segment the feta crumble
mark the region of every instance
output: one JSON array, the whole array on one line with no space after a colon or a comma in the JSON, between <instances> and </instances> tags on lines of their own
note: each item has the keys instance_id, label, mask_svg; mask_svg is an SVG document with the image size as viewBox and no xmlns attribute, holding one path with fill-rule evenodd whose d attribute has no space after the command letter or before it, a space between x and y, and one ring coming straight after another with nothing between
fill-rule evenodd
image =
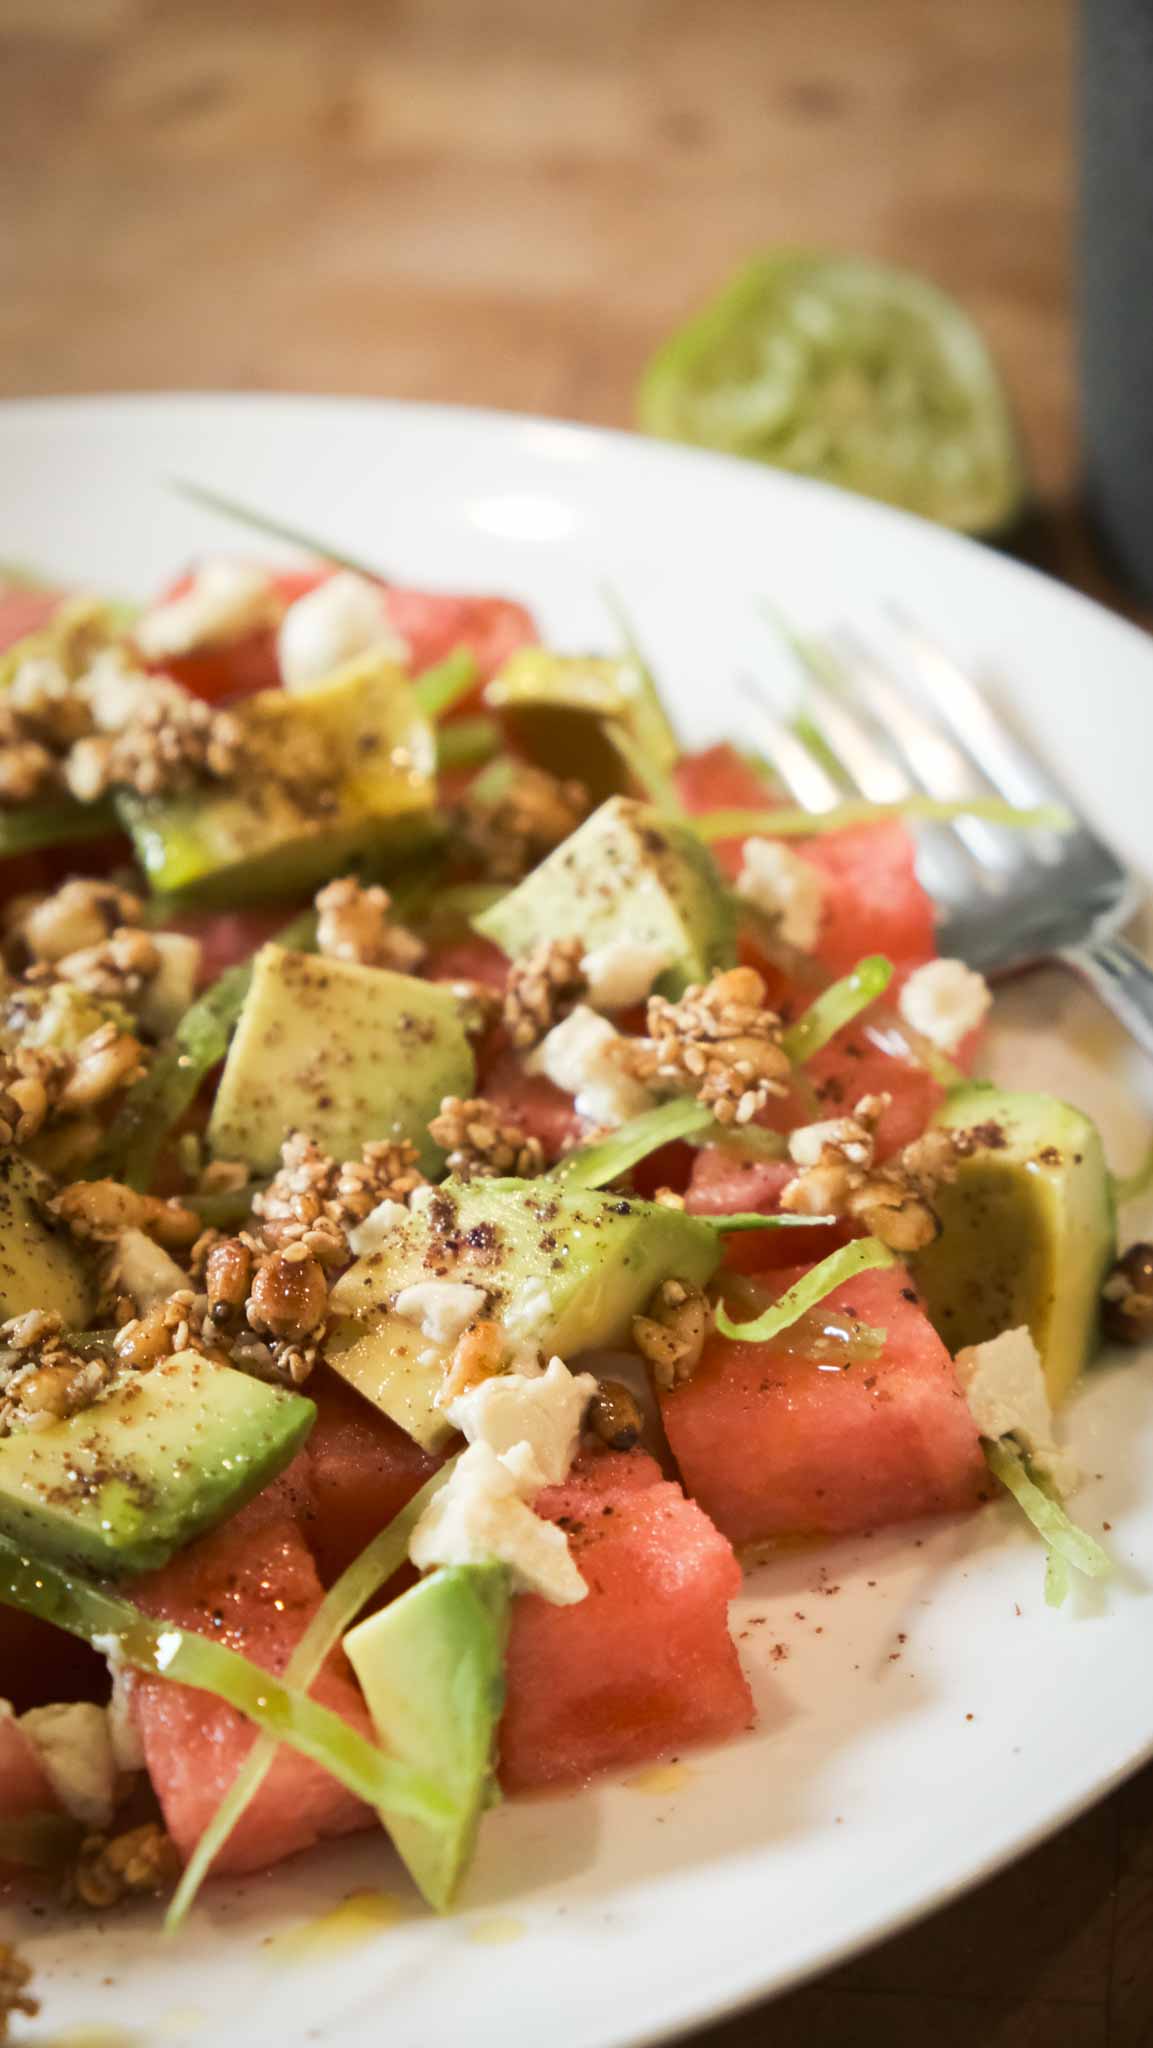
<instances>
[{"instance_id":1,"label":"feta crumble","mask_svg":"<svg viewBox=\"0 0 1153 2048\"><path fill-rule=\"evenodd\" d=\"M650 992L656 979L672 962L667 947L656 942L623 938L609 942L586 953L579 964L587 985L589 1003L595 1010L618 1010L640 1003Z\"/></svg>"},{"instance_id":2,"label":"feta crumble","mask_svg":"<svg viewBox=\"0 0 1153 2048\"><path fill-rule=\"evenodd\" d=\"M625 1070L620 1055L626 1041L607 1020L582 1003L550 1031L524 1064L529 1074L541 1073L574 1098L577 1114L598 1126L614 1128L653 1106L654 1098L648 1089Z\"/></svg>"},{"instance_id":3,"label":"feta crumble","mask_svg":"<svg viewBox=\"0 0 1153 2048\"><path fill-rule=\"evenodd\" d=\"M410 1558L420 1571L446 1566L500 1562L509 1568L516 1591L537 1593L555 1604L572 1604L586 1597L587 1587L569 1551L566 1535L557 1525L536 1516L523 1495L536 1490L532 1475L511 1468L486 1442L477 1441L463 1453L450 1478L425 1509L410 1540Z\"/></svg>"},{"instance_id":4,"label":"feta crumble","mask_svg":"<svg viewBox=\"0 0 1153 2048\"><path fill-rule=\"evenodd\" d=\"M857 1118L842 1117L820 1121L798 1127L790 1133L787 1141L790 1158L800 1167L808 1169L822 1164L826 1148L832 1148L850 1165L864 1167L872 1165L873 1143L870 1135Z\"/></svg>"},{"instance_id":5,"label":"feta crumble","mask_svg":"<svg viewBox=\"0 0 1153 2048\"><path fill-rule=\"evenodd\" d=\"M447 1417L471 1443L484 1442L502 1459L519 1452L514 1468L530 1481L535 1473L537 1487L564 1481L578 1449L583 1419L598 1386L591 1373L572 1374L559 1357L553 1357L543 1374L507 1373L485 1379L456 1396L446 1407Z\"/></svg>"},{"instance_id":6,"label":"feta crumble","mask_svg":"<svg viewBox=\"0 0 1153 2048\"><path fill-rule=\"evenodd\" d=\"M342 572L332 576L288 606L278 631L277 650L282 683L288 691L308 688L349 661L371 652L406 666L412 653L408 643L393 628L384 591L354 572Z\"/></svg>"},{"instance_id":7,"label":"feta crumble","mask_svg":"<svg viewBox=\"0 0 1153 2048\"><path fill-rule=\"evenodd\" d=\"M414 1283L400 1290L393 1305L399 1315L416 1323L430 1344L451 1348L484 1307L487 1298L484 1290L463 1282L431 1280Z\"/></svg>"},{"instance_id":8,"label":"feta crumble","mask_svg":"<svg viewBox=\"0 0 1153 2048\"><path fill-rule=\"evenodd\" d=\"M1065 1495L1075 1488L1079 1477L1075 1462L1056 1445L1053 1436L1053 1420L1040 1357L1027 1326L1004 1332L984 1343L962 1349L955 1360L956 1371L976 1426L983 1437L993 1440L1012 1435L1038 1472L1049 1478L1059 1494Z\"/></svg>"},{"instance_id":9,"label":"feta crumble","mask_svg":"<svg viewBox=\"0 0 1153 2048\"><path fill-rule=\"evenodd\" d=\"M744 842L742 867L736 885L737 893L755 908L775 921L781 938L799 951L811 952L819 937L826 895L826 878L818 868L778 841L752 836Z\"/></svg>"},{"instance_id":10,"label":"feta crumble","mask_svg":"<svg viewBox=\"0 0 1153 2048\"><path fill-rule=\"evenodd\" d=\"M502 1312L501 1321L513 1347L536 1353L554 1313L552 1295L547 1283L538 1277L521 1283L510 1296ZM528 1366L520 1366L521 1372L528 1371Z\"/></svg>"},{"instance_id":11,"label":"feta crumble","mask_svg":"<svg viewBox=\"0 0 1153 2048\"><path fill-rule=\"evenodd\" d=\"M948 1055L956 1051L966 1036L982 1023L992 1003L992 994L984 978L957 959L932 960L914 971L901 989L898 1004L899 1014L910 1027Z\"/></svg>"},{"instance_id":12,"label":"feta crumble","mask_svg":"<svg viewBox=\"0 0 1153 2048\"><path fill-rule=\"evenodd\" d=\"M216 558L199 566L187 591L144 613L134 626L132 638L146 660L159 661L239 638L268 621L273 588L266 573L246 564Z\"/></svg>"},{"instance_id":13,"label":"feta crumble","mask_svg":"<svg viewBox=\"0 0 1153 2048\"><path fill-rule=\"evenodd\" d=\"M43 1769L64 1809L88 1828L103 1830L110 1825L117 1803L119 1773L106 1710L97 1704L82 1702L46 1706L29 1710L18 1719L20 1728L32 1744Z\"/></svg>"},{"instance_id":14,"label":"feta crumble","mask_svg":"<svg viewBox=\"0 0 1153 2048\"><path fill-rule=\"evenodd\" d=\"M403 1203L386 1197L359 1223L347 1232L347 1242L354 1256L360 1258L371 1256L382 1249L393 1231L408 1221L410 1213Z\"/></svg>"}]
</instances>

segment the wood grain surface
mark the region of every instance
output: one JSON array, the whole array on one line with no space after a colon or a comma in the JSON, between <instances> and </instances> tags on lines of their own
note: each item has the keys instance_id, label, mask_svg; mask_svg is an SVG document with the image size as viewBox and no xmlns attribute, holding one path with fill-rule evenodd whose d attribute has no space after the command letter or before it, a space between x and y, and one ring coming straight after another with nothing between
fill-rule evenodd
<instances>
[{"instance_id":1,"label":"wood grain surface","mask_svg":"<svg viewBox=\"0 0 1153 2048\"><path fill-rule=\"evenodd\" d=\"M980 320L1004 366L1020 411L1048 527L1049 560L1094 580L1074 518L1075 444L1070 288L1072 31L1066 0L326 0L0 0L0 389L5 393L190 386L351 391L470 402L627 424L637 372L657 339L747 254L778 241L852 248L915 264L956 293ZM979 1891L818 1983L699 2037L703 2048L1149 2048L1153 2040L1153 1775L1148 1774Z\"/></svg>"}]
</instances>

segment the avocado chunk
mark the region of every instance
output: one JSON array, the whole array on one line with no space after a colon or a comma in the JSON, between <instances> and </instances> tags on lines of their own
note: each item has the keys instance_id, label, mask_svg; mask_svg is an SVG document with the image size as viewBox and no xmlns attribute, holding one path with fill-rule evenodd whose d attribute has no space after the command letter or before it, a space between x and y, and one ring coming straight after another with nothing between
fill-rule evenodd
<instances>
[{"instance_id":1,"label":"avocado chunk","mask_svg":"<svg viewBox=\"0 0 1153 2048\"><path fill-rule=\"evenodd\" d=\"M619 941L661 950L669 964L656 980L657 991L675 1000L690 983L707 981L713 971L735 962L735 918L710 854L689 827L661 816L655 809L622 796L609 799L513 890L474 920L475 928L514 957L552 939L579 937L588 952Z\"/></svg>"},{"instance_id":2,"label":"avocado chunk","mask_svg":"<svg viewBox=\"0 0 1153 2048\"><path fill-rule=\"evenodd\" d=\"M1003 1091L989 1084L971 1084L951 1091L934 1122L966 1136L954 1183L942 1187L934 1199L943 1227L937 1241L909 1261L933 1324L951 1352L989 1340L1007 1329L1028 1325L1042 1360L1051 1402L1061 1401L1091 1357L1097 1340L1100 1289L1115 1252L1115 1222L1110 1184L1101 1139L1093 1123L1079 1111L1048 1095Z\"/></svg>"},{"instance_id":3,"label":"avocado chunk","mask_svg":"<svg viewBox=\"0 0 1153 2048\"><path fill-rule=\"evenodd\" d=\"M673 1277L701 1286L712 1276L722 1253L718 1233L705 1221L659 1204L585 1190L567 1192L545 1181L490 1180L445 1184L419 1192L410 1202L408 1220L390 1232L382 1248L354 1264L335 1284L331 1298L335 1312L374 1324L381 1314L394 1311L397 1294L418 1282L442 1279L465 1283L486 1292L485 1314L503 1322L513 1344L532 1344L566 1358L588 1349L630 1343L632 1316L643 1311L660 1282Z\"/></svg>"},{"instance_id":4,"label":"avocado chunk","mask_svg":"<svg viewBox=\"0 0 1153 2048\"><path fill-rule=\"evenodd\" d=\"M109 1576L140 1572L162 1566L179 1547L244 1504L289 1463L311 1428L316 1413L313 1403L189 1351L174 1355L150 1371L121 1379L90 1408L36 1431L18 1431L0 1440L0 1534L47 1560Z\"/></svg>"},{"instance_id":5,"label":"avocado chunk","mask_svg":"<svg viewBox=\"0 0 1153 2048\"><path fill-rule=\"evenodd\" d=\"M379 1739L390 1755L429 1775L453 1802L453 1819L437 1828L382 1809L381 1818L425 1899L437 1910L446 1910L470 1862L482 1813L495 1797L495 1744L505 1693L505 1650L509 1628L510 1590L508 1569L496 1563L441 1568L346 1634L343 1645L361 1686Z\"/></svg>"},{"instance_id":6,"label":"avocado chunk","mask_svg":"<svg viewBox=\"0 0 1153 2048\"><path fill-rule=\"evenodd\" d=\"M431 829L435 768L435 737L402 670L368 655L306 692L263 691L230 707L242 731L245 765L237 783L170 797L121 796L117 804L153 891L228 905L303 891L357 860L398 854L418 843Z\"/></svg>"},{"instance_id":7,"label":"avocado chunk","mask_svg":"<svg viewBox=\"0 0 1153 2048\"><path fill-rule=\"evenodd\" d=\"M58 1313L66 1327L83 1327L89 1319L97 1293L95 1278L65 1230L54 1228L41 1211L40 1199L52 1193L52 1183L16 1151L0 1151L0 1320L38 1309Z\"/></svg>"},{"instance_id":8,"label":"avocado chunk","mask_svg":"<svg viewBox=\"0 0 1153 2048\"><path fill-rule=\"evenodd\" d=\"M209 1142L217 1156L247 1161L257 1173L276 1170L282 1143L290 1129L302 1129L337 1161L357 1156L366 1141L411 1138L426 1173L440 1170L444 1155L428 1137L427 1125L445 1095L470 1096L476 1073L457 998L445 987L392 971L304 954L269 943L256 955L252 980L228 1054L209 1125Z\"/></svg>"},{"instance_id":9,"label":"avocado chunk","mask_svg":"<svg viewBox=\"0 0 1153 2048\"><path fill-rule=\"evenodd\" d=\"M443 1449L456 1432L436 1402L451 1355L447 1347L432 1347L409 1320L399 1315L384 1313L365 1323L353 1317L338 1317L329 1330L324 1345L325 1362L372 1404L400 1426L420 1447L433 1454Z\"/></svg>"},{"instance_id":10,"label":"avocado chunk","mask_svg":"<svg viewBox=\"0 0 1153 2048\"><path fill-rule=\"evenodd\" d=\"M514 653L484 690L485 705L500 712L506 727L526 755L539 765L565 777L578 777L596 798L633 788L633 778L613 739L613 727L619 727L660 772L670 770L678 757L679 746L650 678L640 661L629 655L617 658L560 655L539 647L525 647Z\"/></svg>"}]
</instances>

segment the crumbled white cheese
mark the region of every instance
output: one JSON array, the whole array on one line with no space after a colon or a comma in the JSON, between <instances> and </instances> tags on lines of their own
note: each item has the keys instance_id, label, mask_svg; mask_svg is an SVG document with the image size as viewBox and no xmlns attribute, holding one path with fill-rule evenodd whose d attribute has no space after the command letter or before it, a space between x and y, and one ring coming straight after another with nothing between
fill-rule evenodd
<instances>
[{"instance_id":1,"label":"crumbled white cheese","mask_svg":"<svg viewBox=\"0 0 1153 2048\"><path fill-rule=\"evenodd\" d=\"M527 1360L536 1356L554 1314L554 1307L550 1289L544 1279L535 1278L519 1283L502 1309L501 1320L512 1346L518 1353L524 1351ZM533 1369L530 1363L519 1364L519 1370L526 1373Z\"/></svg>"},{"instance_id":2,"label":"crumbled white cheese","mask_svg":"<svg viewBox=\"0 0 1153 2048\"><path fill-rule=\"evenodd\" d=\"M155 698L155 681L137 667L130 666L121 648L108 648L98 653L83 677L80 688L98 733L114 733L120 731L143 711Z\"/></svg>"},{"instance_id":3,"label":"crumbled white cheese","mask_svg":"<svg viewBox=\"0 0 1153 2048\"><path fill-rule=\"evenodd\" d=\"M753 836L744 842L742 867L736 885L737 893L754 907L775 921L783 942L805 953L813 950L819 937L826 895L826 879L821 870L780 842Z\"/></svg>"},{"instance_id":4,"label":"crumbled white cheese","mask_svg":"<svg viewBox=\"0 0 1153 2048\"><path fill-rule=\"evenodd\" d=\"M486 1442L476 1442L463 1453L450 1478L425 1509L410 1541L410 1557L421 1571L444 1566L500 1562L509 1567L516 1590L537 1593L555 1604L571 1604L586 1597L587 1587L569 1551L566 1535L557 1525L536 1516L523 1494L536 1490L532 1474L511 1468Z\"/></svg>"},{"instance_id":5,"label":"crumbled white cheese","mask_svg":"<svg viewBox=\"0 0 1153 2048\"><path fill-rule=\"evenodd\" d=\"M409 1221L409 1212L405 1205L390 1198L385 1198L358 1224L347 1233L349 1247L357 1258L368 1257L381 1250L394 1230Z\"/></svg>"},{"instance_id":6,"label":"crumbled white cheese","mask_svg":"<svg viewBox=\"0 0 1153 2048\"><path fill-rule=\"evenodd\" d=\"M957 959L942 959L929 962L914 971L902 988L898 1003L899 1013L909 1026L947 1054L954 1052L968 1034L981 1024L991 1005L992 994L984 978Z\"/></svg>"},{"instance_id":7,"label":"crumbled white cheese","mask_svg":"<svg viewBox=\"0 0 1153 2048\"><path fill-rule=\"evenodd\" d=\"M580 1005L548 1034L524 1063L529 1074L544 1073L555 1085L574 1096L577 1113L597 1126L616 1127L654 1105L652 1093L626 1071L620 1056L626 1041L607 1020L585 1005Z\"/></svg>"},{"instance_id":8,"label":"crumbled white cheese","mask_svg":"<svg viewBox=\"0 0 1153 2048\"><path fill-rule=\"evenodd\" d=\"M187 591L143 614L133 628L134 643L147 660L159 661L239 638L268 621L272 586L266 573L252 566L221 558L200 564Z\"/></svg>"},{"instance_id":9,"label":"crumbled white cheese","mask_svg":"<svg viewBox=\"0 0 1153 2048\"><path fill-rule=\"evenodd\" d=\"M849 1165L867 1166L872 1162L873 1148L871 1139L854 1118L836 1118L816 1122L795 1128L788 1136L788 1148L791 1159L802 1168L810 1168L819 1164L825 1147L833 1147Z\"/></svg>"},{"instance_id":10,"label":"crumbled white cheese","mask_svg":"<svg viewBox=\"0 0 1153 2048\"><path fill-rule=\"evenodd\" d=\"M544 1372L536 1375L512 1372L489 1377L456 1396L446 1407L447 1417L471 1443L485 1442L498 1456L526 1451L533 1464L521 1457L516 1464L528 1475L535 1466L540 1486L564 1481L578 1449L583 1418L598 1386L592 1374L572 1374L560 1358L554 1357Z\"/></svg>"},{"instance_id":11,"label":"crumbled white cheese","mask_svg":"<svg viewBox=\"0 0 1153 2048\"><path fill-rule=\"evenodd\" d=\"M341 572L332 576L288 606L278 632L278 659L283 686L290 691L309 687L351 660L370 652L403 665L409 662L412 650L392 625L385 593L380 587L352 572Z\"/></svg>"},{"instance_id":12,"label":"crumbled white cheese","mask_svg":"<svg viewBox=\"0 0 1153 2048\"><path fill-rule=\"evenodd\" d=\"M157 1038L167 1037L190 1006L195 994L203 953L202 942L191 934L163 931L150 934L160 960L157 970L145 984L137 1008L137 1015L146 1032Z\"/></svg>"},{"instance_id":13,"label":"crumbled white cheese","mask_svg":"<svg viewBox=\"0 0 1153 2048\"><path fill-rule=\"evenodd\" d=\"M621 938L592 949L582 957L581 967L587 986L589 1004L596 1010L617 1010L640 1003L648 996L658 976L670 965L671 957L667 946L651 941Z\"/></svg>"},{"instance_id":14,"label":"crumbled white cheese","mask_svg":"<svg viewBox=\"0 0 1153 2048\"><path fill-rule=\"evenodd\" d=\"M397 1314L416 1323L430 1344L452 1347L484 1307L487 1298L484 1290L463 1282L429 1280L414 1283L398 1292L394 1304Z\"/></svg>"},{"instance_id":15,"label":"crumbled white cheese","mask_svg":"<svg viewBox=\"0 0 1153 2048\"><path fill-rule=\"evenodd\" d=\"M49 1705L28 1711L18 1719L21 1730L28 1737L62 1807L87 1827L104 1830L111 1822L117 1803L119 1773L105 1709L90 1702Z\"/></svg>"},{"instance_id":16,"label":"crumbled white cheese","mask_svg":"<svg viewBox=\"0 0 1153 2048\"><path fill-rule=\"evenodd\" d=\"M130 1227L118 1232L115 1243L114 1267L112 1276L116 1289L132 1297L141 1313L145 1313L177 1292L190 1288L190 1277L165 1250L138 1228Z\"/></svg>"},{"instance_id":17,"label":"crumbled white cheese","mask_svg":"<svg viewBox=\"0 0 1153 2048\"><path fill-rule=\"evenodd\" d=\"M955 1360L957 1375L980 1435L993 1440L1012 1435L1038 1471L1049 1478L1062 1495L1076 1487L1078 1475L1074 1461L1053 1440L1053 1421L1041 1361L1027 1326L1000 1333L996 1338L961 1350Z\"/></svg>"}]
</instances>

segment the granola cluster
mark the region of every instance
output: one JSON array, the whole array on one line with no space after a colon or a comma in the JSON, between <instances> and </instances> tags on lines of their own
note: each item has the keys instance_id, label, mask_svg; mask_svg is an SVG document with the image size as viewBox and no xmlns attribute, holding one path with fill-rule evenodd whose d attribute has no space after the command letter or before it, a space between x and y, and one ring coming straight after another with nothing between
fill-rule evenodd
<instances>
[{"instance_id":1,"label":"granola cluster","mask_svg":"<svg viewBox=\"0 0 1153 2048\"><path fill-rule=\"evenodd\" d=\"M0 1324L0 1438L19 1429L37 1430L92 1406L108 1384L113 1371L109 1359L99 1354L80 1355L71 1347L59 1315L36 1309Z\"/></svg>"},{"instance_id":2,"label":"granola cluster","mask_svg":"<svg viewBox=\"0 0 1153 2048\"><path fill-rule=\"evenodd\" d=\"M111 1021L92 1030L71 1053L57 1048L14 1047L0 1053L0 1144L27 1143L47 1125L99 1107L133 1083L143 1072L148 1053L140 1040Z\"/></svg>"},{"instance_id":3,"label":"granola cluster","mask_svg":"<svg viewBox=\"0 0 1153 2048\"><path fill-rule=\"evenodd\" d=\"M104 1910L130 1897L159 1896L173 1888L181 1873L181 1859L174 1843L158 1823L149 1822L113 1836L99 1832L84 1837L66 1886L67 1897L95 1910Z\"/></svg>"},{"instance_id":4,"label":"granola cluster","mask_svg":"<svg viewBox=\"0 0 1153 2048\"><path fill-rule=\"evenodd\" d=\"M360 1160L336 1162L302 1132L296 1130L283 1142L281 1167L266 1189L253 1200L262 1245L276 1250L299 1242L326 1266L345 1263L349 1257L347 1234L385 1199L403 1203L425 1180L415 1146L408 1140L376 1141L363 1146Z\"/></svg>"},{"instance_id":5,"label":"granola cluster","mask_svg":"<svg viewBox=\"0 0 1153 2048\"><path fill-rule=\"evenodd\" d=\"M363 887L354 877L348 876L333 880L316 895L315 906L318 914L317 949L324 957L411 974L422 964L428 950L423 941L391 917L391 897L382 886Z\"/></svg>"},{"instance_id":6,"label":"granola cluster","mask_svg":"<svg viewBox=\"0 0 1153 2048\"><path fill-rule=\"evenodd\" d=\"M588 789L578 780L559 778L539 768L518 764L512 776L495 789L473 788L466 792L456 810L455 821L460 843L475 856L484 874L495 882L517 882L566 839L587 816L591 807Z\"/></svg>"},{"instance_id":7,"label":"granola cluster","mask_svg":"<svg viewBox=\"0 0 1153 2048\"><path fill-rule=\"evenodd\" d=\"M447 1173L464 1179L507 1176L530 1178L544 1171L545 1159L540 1139L528 1135L516 1121L506 1117L499 1107L482 1097L465 1099L452 1096L443 1098L438 1114L429 1122L429 1135L447 1153Z\"/></svg>"},{"instance_id":8,"label":"granola cluster","mask_svg":"<svg viewBox=\"0 0 1153 2048\"><path fill-rule=\"evenodd\" d=\"M785 1094L791 1067L781 1043L781 1020L765 1005L766 989L761 976L749 966L716 973L707 985L693 985L676 1003L656 994L649 998L646 1018L647 1036L630 1043L629 1064L636 1077L660 1094L693 1094L723 1124L745 1125L758 1115L773 1097Z\"/></svg>"},{"instance_id":9,"label":"granola cluster","mask_svg":"<svg viewBox=\"0 0 1153 2048\"><path fill-rule=\"evenodd\" d=\"M656 1386L665 1392L690 1378L699 1364L712 1324L712 1309L705 1294L693 1284L672 1277L661 1284L643 1314L633 1317L632 1332L634 1345L649 1366Z\"/></svg>"},{"instance_id":10,"label":"granola cluster","mask_svg":"<svg viewBox=\"0 0 1153 2048\"><path fill-rule=\"evenodd\" d=\"M514 961L510 969L503 1004L503 1024L514 1047L525 1051L539 1042L579 1002L585 991L585 980L581 965L584 953L582 940L574 938L545 942Z\"/></svg>"},{"instance_id":11,"label":"granola cluster","mask_svg":"<svg viewBox=\"0 0 1153 2048\"><path fill-rule=\"evenodd\" d=\"M830 1215L855 1220L894 1251L905 1253L922 1249L939 1235L940 1224L931 1202L936 1188L954 1177L958 1149L952 1132L931 1129L882 1166L875 1163L875 1132L890 1099L882 1093L860 1098L850 1115L803 1126L790 1133L789 1154L799 1171L782 1193L781 1208L796 1215Z\"/></svg>"}]
</instances>

